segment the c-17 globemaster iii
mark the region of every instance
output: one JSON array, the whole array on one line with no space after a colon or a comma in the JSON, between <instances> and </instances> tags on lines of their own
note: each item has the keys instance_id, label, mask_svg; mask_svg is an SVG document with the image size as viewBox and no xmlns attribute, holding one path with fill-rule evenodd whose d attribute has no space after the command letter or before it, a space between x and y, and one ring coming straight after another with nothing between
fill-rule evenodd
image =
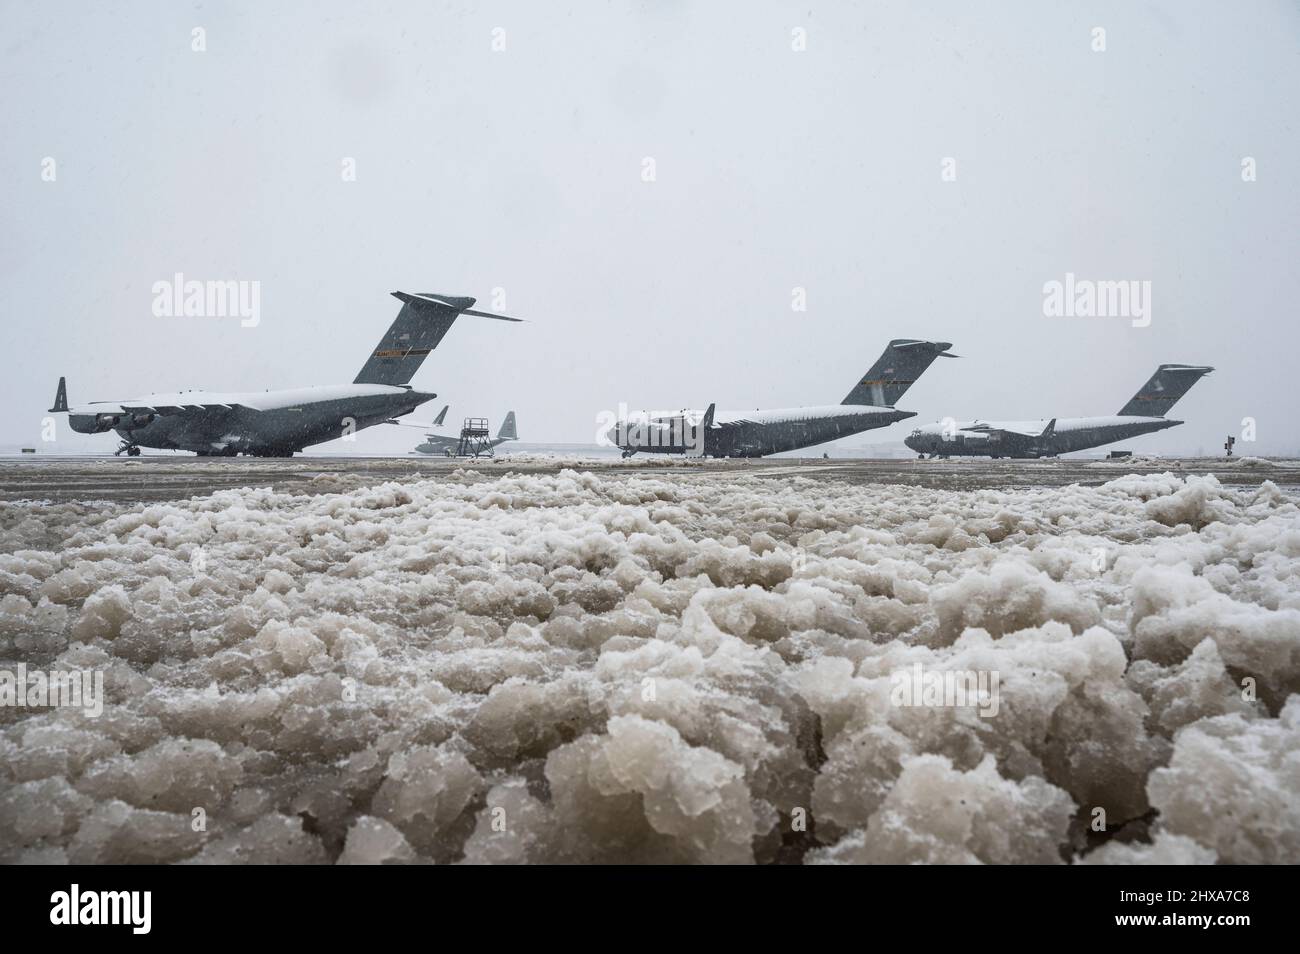
<instances>
[{"instance_id":1,"label":"c-17 globemaster iii","mask_svg":"<svg viewBox=\"0 0 1300 954\"><path fill-rule=\"evenodd\" d=\"M1008 422L975 421L960 423L951 420L917 428L905 440L905 444L921 457L978 456L1034 459L1098 447L1115 441L1172 427L1184 422L1163 417L1197 380L1212 371L1212 367L1166 364L1161 366L1139 391L1116 415L1078 418L1054 418L1048 421Z\"/></svg>"},{"instance_id":2,"label":"c-17 globemaster iii","mask_svg":"<svg viewBox=\"0 0 1300 954\"><path fill-rule=\"evenodd\" d=\"M630 416L616 422L600 437L623 450L624 458L639 452L681 454L693 456L751 458L804 448L884 426L914 416L916 412L897 410L894 405L937 357L957 357L947 352L950 343L910 339L894 339L864 376L858 380L840 404L833 405L727 412L717 412L714 404L702 413L686 409L676 414Z\"/></svg>"},{"instance_id":3,"label":"c-17 globemaster iii","mask_svg":"<svg viewBox=\"0 0 1300 954\"><path fill-rule=\"evenodd\" d=\"M240 453L265 457L288 457L308 446L336 439L407 414L438 395L413 389L408 382L461 314L515 322L522 320L471 309L476 299L428 293L413 294L392 292L403 304L401 310L352 383L259 392L219 393L196 390L148 395L120 402L95 402L69 407L65 379L60 379L53 412L68 412L71 429L88 434L116 431L123 440L115 453L140 454L140 447L192 451L201 456L233 456Z\"/></svg>"}]
</instances>

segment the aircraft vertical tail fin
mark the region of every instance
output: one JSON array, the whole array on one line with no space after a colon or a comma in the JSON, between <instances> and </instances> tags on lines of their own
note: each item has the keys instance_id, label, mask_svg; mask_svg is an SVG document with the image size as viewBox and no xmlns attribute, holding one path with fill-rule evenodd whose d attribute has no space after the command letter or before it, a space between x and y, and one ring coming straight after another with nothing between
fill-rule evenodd
<instances>
[{"instance_id":1,"label":"aircraft vertical tail fin","mask_svg":"<svg viewBox=\"0 0 1300 954\"><path fill-rule=\"evenodd\" d=\"M69 410L68 406L66 388L66 378L61 376L58 383L55 401L49 412L65 412Z\"/></svg>"},{"instance_id":2,"label":"aircraft vertical tail fin","mask_svg":"<svg viewBox=\"0 0 1300 954\"><path fill-rule=\"evenodd\" d=\"M1118 416L1141 416L1164 417L1174 405L1200 378L1215 369L1208 366L1194 366L1175 364L1160 365L1149 381L1118 411Z\"/></svg>"},{"instance_id":3,"label":"aircraft vertical tail fin","mask_svg":"<svg viewBox=\"0 0 1300 954\"><path fill-rule=\"evenodd\" d=\"M497 438L505 440L517 440L516 419L515 413L512 409L507 414L498 433Z\"/></svg>"},{"instance_id":4,"label":"aircraft vertical tail fin","mask_svg":"<svg viewBox=\"0 0 1300 954\"><path fill-rule=\"evenodd\" d=\"M397 317L366 362L353 383L407 385L425 359L438 345L458 316L466 314L515 322L522 320L473 310L475 298L448 296L432 293L412 294L398 291L391 294L404 303Z\"/></svg>"},{"instance_id":5,"label":"aircraft vertical tail fin","mask_svg":"<svg viewBox=\"0 0 1300 954\"><path fill-rule=\"evenodd\" d=\"M449 405L445 405L441 410L432 423L436 426L442 426L449 409Z\"/></svg>"},{"instance_id":6,"label":"aircraft vertical tail fin","mask_svg":"<svg viewBox=\"0 0 1300 954\"><path fill-rule=\"evenodd\" d=\"M881 356L842 401L842 405L863 405L892 407L938 356L958 357L946 352L951 343L912 339L893 339Z\"/></svg>"}]
</instances>

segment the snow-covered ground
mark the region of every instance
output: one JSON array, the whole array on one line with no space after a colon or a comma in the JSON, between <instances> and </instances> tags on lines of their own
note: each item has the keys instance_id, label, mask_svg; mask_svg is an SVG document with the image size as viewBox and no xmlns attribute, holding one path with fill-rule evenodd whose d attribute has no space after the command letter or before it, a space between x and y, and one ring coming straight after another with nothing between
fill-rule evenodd
<instances>
[{"instance_id":1,"label":"snow-covered ground","mask_svg":"<svg viewBox=\"0 0 1300 954\"><path fill-rule=\"evenodd\" d=\"M1256 489L1225 488L1213 476L1123 475L1101 486L959 491L858 483L835 478L682 471L664 474L562 472L406 479L367 487L325 476L304 494L240 488L181 502L137 504L0 504L0 669L104 670L108 700L98 718L74 708L0 707L0 862L266 861L981 862L1300 862L1300 621L1300 514L1296 496L1266 481ZM996 712L962 705L898 705L899 672L994 674Z\"/></svg>"}]
</instances>

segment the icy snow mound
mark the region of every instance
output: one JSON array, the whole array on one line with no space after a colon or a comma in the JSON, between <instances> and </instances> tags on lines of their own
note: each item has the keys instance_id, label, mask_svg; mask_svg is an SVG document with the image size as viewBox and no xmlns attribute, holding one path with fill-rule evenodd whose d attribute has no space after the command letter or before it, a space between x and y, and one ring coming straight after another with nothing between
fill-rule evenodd
<instances>
[{"instance_id":1,"label":"icy snow mound","mask_svg":"<svg viewBox=\"0 0 1300 954\"><path fill-rule=\"evenodd\" d=\"M1178 460L1170 460L1165 458L1142 455L1132 455L1122 458L1109 458L1092 461L1084 465L1090 468L1125 469L1137 467L1145 468L1156 467L1168 467L1181 468L1182 462Z\"/></svg>"},{"instance_id":2,"label":"icy snow mound","mask_svg":"<svg viewBox=\"0 0 1300 954\"><path fill-rule=\"evenodd\" d=\"M671 475L564 471L554 474L464 472L367 486L323 479L298 495L254 487L161 505L0 504L0 669L102 671L107 698L98 718L74 709L0 705L0 862L250 862L305 863L752 862L1165 863L1300 862L1297 761L1300 678L1300 507L1272 482L1249 491L1170 473L1119 476L1104 486L959 492L845 483L830 477L712 474L683 469ZM997 676L978 706L944 699L899 703L900 673Z\"/></svg>"}]
</instances>

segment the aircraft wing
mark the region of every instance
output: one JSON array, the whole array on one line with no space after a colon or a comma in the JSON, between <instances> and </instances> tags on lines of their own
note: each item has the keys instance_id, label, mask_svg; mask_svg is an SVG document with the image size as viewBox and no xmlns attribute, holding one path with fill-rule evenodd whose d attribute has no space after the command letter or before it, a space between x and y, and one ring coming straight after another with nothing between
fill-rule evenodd
<instances>
[{"instance_id":1,"label":"aircraft wing","mask_svg":"<svg viewBox=\"0 0 1300 954\"><path fill-rule=\"evenodd\" d=\"M1039 428L1036 421L1032 424L1024 423L995 425L986 423L978 423L962 428L963 431L987 434L996 434L1011 438L1027 438L1038 439L1051 436L1054 431L1056 420L1052 419L1044 428Z\"/></svg>"},{"instance_id":2,"label":"aircraft wing","mask_svg":"<svg viewBox=\"0 0 1300 954\"><path fill-rule=\"evenodd\" d=\"M716 403L711 403L706 410L699 426L706 431L713 429L725 430L754 423L747 420L741 419L719 422L715 421L716 407Z\"/></svg>"},{"instance_id":3,"label":"aircraft wing","mask_svg":"<svg viewBox=\"0 0 1300 954\"><path fill-rule=\"evenodd\" d=\"M459 445L459 437L453 437L431 434L426 434L424 442L438 448L455 447Z\"/></svg>"},{"instance_id":4,"label":"aircraft wing","mask_svg":"<svg viewBox=\"0 0 1300 954\"><path fill-rule=\"evenodd\" d=\"M208 404L165 405L135 405L125 404L121 405L123 410L128 413L139 414L151 414L161 416L187 415L196 416L208 416L227 413L237 409L242 409L243 405L235 404L206 403Z\"/></svg>"}]
</instances>

